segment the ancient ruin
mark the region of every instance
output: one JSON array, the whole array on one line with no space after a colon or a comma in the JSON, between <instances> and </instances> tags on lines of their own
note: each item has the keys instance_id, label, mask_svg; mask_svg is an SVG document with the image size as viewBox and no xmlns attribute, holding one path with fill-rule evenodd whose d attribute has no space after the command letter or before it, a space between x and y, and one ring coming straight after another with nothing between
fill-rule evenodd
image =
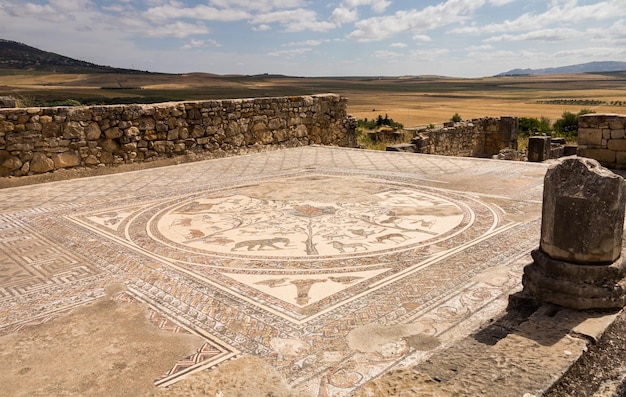
<instances>
[{"instance_id":1,"label":"ancient ruin","mask_svg":"<svg viewBox=\"0 0 626 397\"><path fill-rule=\"evenodd\" d=\"M417 153L467 157L491 157L498 154L502 149L517 149L517 140L519 127L518 118L509 116L503 116L499 118L489 117L479 118L462 122L446 122L442 128L421 128L417 130L410 144L389 145L387 151L400 151Z\"/></svg>"},{"instance_id":2,"label":"ancient ruin","mask_svg":"<svg viewBox=\"0 0 626 397\"><path fill-rule=\"evenodd\" d=\"M148 105L127 105L0 109L0 176L17 176L37 174L65 168L106 166L144 162L196 153L234 154L280 147L292 147L318 144L356 147L355 121L346 114L347 99L336 95L329 94L312 96L219 100L152 104Z\"/></svg>"},{"instance_id":3,"label":"ancient ruin","mask_svg":"<svg viewBox=\"0 0 626 397\"><path fill-rule=\"evenodd\" d=\"M545 306L506 311L522 287L542 301L578 308L617 308L624 304L621 245L624 211L624 182L590 160L566 160L566 168L552 169L544 181L548 163L494 161L456 156L488 156L501 145L513 145L511 129L501 135L496 128L513 127L515 120L486 119L455 135L448 130L422 139L422 149L452 156L431 156L354 149L354 121L346 114L344 97L317 96L110 107L14 109L0 110L0 163L3 175L22 176L65 168L140 163L197 152L214 152L216 159L0 190L0 383L7 394L158 395L194 395L359 396L428 393L435 395L541 395L596 341L616 316ZM533 252L535 264L526 266L540 236L540 249ZM493 135L474 133L493 127ZM540 206L545 183L545 207ZM20 178L2 178L7 184Z\"/></svg>"},{"instance_id":4,"label":"ancient ruin","mask_svg":"<svg viewBox=\"0 0 626 397\"><path fill-rule=\"evenodd\" d=\"M574 157L569 157L561 160L545 174L540 247L532 252L533 263L524 269L524 288L538 300L576 309L591 309L622 308L626 302L626 286L624 258L622 254L622 242L626 196L624 179L604 168L596 160Z\"/></svg>"},{"instance_id":5,"label":"ancient ruin","mask_svg":"<svg viewBox=\"0 0 626 397\"><path fill-rule=\"evenodd\" d=\"M578 122L578 155L582 157L594 158L604 166L615 169L626 169L626 115L610 114L586 114L580 116Z\"/></svg>"}]
</instances>

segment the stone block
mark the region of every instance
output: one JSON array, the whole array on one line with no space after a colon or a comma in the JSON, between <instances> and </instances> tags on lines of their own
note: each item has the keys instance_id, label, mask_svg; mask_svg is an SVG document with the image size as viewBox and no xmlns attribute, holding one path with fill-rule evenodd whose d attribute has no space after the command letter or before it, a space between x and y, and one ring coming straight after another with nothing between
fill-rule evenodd
<instances>
[{"instance_id":1,"label":"stone block","mask_svg":"<svg viewBox=\"0 0 626 397\"><path fill-rule=\"evenodd\" d=\"M613 129L615 130L611 130L611 139L624 139L626 136L626 130L624 129Z\"/></svg>"},{"instance_id":2,"label":"stone block","mask_svg":"<svg viewBox=\"0 0 626 397\"><path fill-rule=\"evenodd\" d=\"M74 167L80 165L80 157L77 152L71 151L65 151L67 152L57 153L53 154L51 157L54 163L55 168L65 168Z\"/></svg>"},{"instance_id":3,"label":"stone block","mask_svg":"<svg viewBox=\"0 0 626 397\"><path fill-rule=\"evenodd\" d=\"M416 151L416 145L412 144L404 143L406 144L398 144L386 146L386 151L405 152L415 153Z\"/></svg>"},{"instance_id":4,"label":"stone block","mask_svg":"<svg viewBox=\"0 0 626 397\"><path fill-rule=\"evenodd\" d=\"M12 172L21 168L23 164L21 160L17 157L12 155L6 150L0 150L0 176L6 176L11 174Z\"/></svg>"},{"instance_id":5,"label":"stone block","mask_svg":"<svg viewBox=\"0 0 626 397\"><path fill-rule=\"evenodd\" d=\"M611 263L621 256L621 249L626 199L625 183L623 178L600 166L596 160L569 157L549 169L545 176L540 249L554 259L583 264Z\"/></svg>"},{"instance_id":6,"label":"stone block","mask_svg":"<svg viewBox=\"0 0 626 397\"><path fill-rule=\"evenodd\" d=\"M609 128L613 130L617 130L626 128L626 116L624 116L616 115L608 120L607 119Z\"/></svg>"},{"instance_id":7,"label":"stone block","mask_svg":"<svg viewBox=\"0 0 626 397\"><path fill-rule=\"evenodd\" d=\"M578 144L587 145L600 145L602 138L602 130L595 128L579 128L578 133Z\"/></svg>"},{"instance_id":8,"label":"stone block","mask_svg":"<svg viewBox=\"0 0 626 397\"><path fill-rule=\"evenodd\" d=\"M616 168L620 169L624 169L624 167L622 167L626 165L626 151L620 151L616 152L616 158L615 165L616 163Z\"/></svg>"},{"instance_id":9,"label":"stone block","mask_svg":"<svg viewBox=\"0 0 626 397\"><path fill-rule=\"evenodd\" d=\"M620 151L626 151L626 139L613 139L608 141L607 146L609 150Z\"/></svg>"},{"instance_id":10,"label":"stone block","mask_svg":"<svg viewBox=\"0 0 626 397\"><path fill-rule=\"evenodd\" d=\"M563 151L563 156L570 156L575 155L577 154L578 146L576 145L565 145Z\"/></svg>"},{"instance_id":11,"label":"stone block","mask_svg":"<svg viewBox=\"0 0 626 397\"><path fill-rule=\"evenodd\" d=\"M598 161L603 164L608 165L615 163L615 151L606 149L593 149L589 148L584 151L584 156ZM580 153L579 151L579 156L583 156Z\"/></svg>"},{"instance_id":12,"label":"stone block","mask_svg":"<svg viewBox=\"0 0 626 397\"><path fill-rule=\"evenodd\" d=\"M64 126L63 133L63 137L66 139L84 139L84 129L81 124L77 121L70 121Z\"/></svg>"},{"instance_id":13,"label":"stone block","mask_svg":"<svg viewBox=\"0 0 626 397\"><path fill-rule=\"evenodd\" d=\"M15 108L16 106L16 100L14 97L10 96L0 96L0 108Z\"/></svg>"},{"instance_id":14,"label":"stone block","mask_svg":"<svg viewBox=\"0 0 626 397\"><path fill-rule=\"evenodd\" d=\"M546 160L550 158L551 137L547 136L533 136L529 138L528 147L528 160L532 162L541 162Z\"/></svg>"},{"instance_id":15,"label":"stone block","mask_svg":"<svg viewBox=\"0 0 626 397\"><path fill-rule=\"evenodd\" d=\"M98 123L92 122L85 129L85 139L91 141L96 140L100 138L102 132Z\"/></svg>"},{"instance_id":16,"label":"stone block","mask_svg":"<svg viewBox=\"0 0 626 397\"><path fill-rule=\"evenodd\" d=\"M43 173L48 172L54 169L54 161L45 154L40 152L35 152L32 159L30 162L30 171L37 173Z\"/></svg>"}]
</instances>

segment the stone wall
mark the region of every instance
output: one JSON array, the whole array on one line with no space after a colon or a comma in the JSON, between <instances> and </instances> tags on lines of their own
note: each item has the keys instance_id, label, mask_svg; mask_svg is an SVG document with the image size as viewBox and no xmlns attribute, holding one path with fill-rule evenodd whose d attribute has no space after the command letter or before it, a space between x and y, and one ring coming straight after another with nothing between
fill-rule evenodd
<instances>
[{"instance_id":1,"label":"stone wall","mask_svg":"<svg viewBox=\"0 0 626 397\"><path fill-rule=\"evenodd\" d=\"M443 128L435 129L422 129L418 131L412 141L415 146L415 152L419 153L469 157L491 157L498 154L502 149L517 149L517 139L519 126L517 117L503 116L499 118L487 117L456 123L445 123Z\"/></svg>"},{"instance_id":2,"label":"stone wall","mask_svg":"<svg viewBox=\"0 0 626 397\"><path fill-rule=\"evenodd\" d=\"M313 96L220 100L152 104L148 105L124 105L76 107L18 108L0 109L0 176L21 176L73 167L92 167L144 162L176 156L202 152L223 153L239 153L273 146L290 147L317 144L356 147L355 120L346 114L347 99L336 95L327 94Z\"/></svg>"},{"instance_id":3,"label":"stone wall","mask_svg":"<svg viewBox=\"0 0 626 397\"><path fill-rule=\"evenodd\" d=\"M617 169L626 169L626 115L608 114L588 114L579 116L578 125L578 147L577 156L584 157L595 159L605 167Z\"/></svg>"}]
</instances>

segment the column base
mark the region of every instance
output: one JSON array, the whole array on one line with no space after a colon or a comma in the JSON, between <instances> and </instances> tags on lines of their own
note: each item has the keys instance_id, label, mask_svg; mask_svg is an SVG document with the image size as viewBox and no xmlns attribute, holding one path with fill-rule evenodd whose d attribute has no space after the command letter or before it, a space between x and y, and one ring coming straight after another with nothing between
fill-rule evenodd
<instances>
[{"instance_id":1,"label":"column base","mask_svg":"<svg viewBox=\"0 0 626 397\"><path fill-rule=\"evenodd\" d=\"M540 302L550 303L578 310L599 309L620 309L626 305L626 263L624 254L614 262L610 264L586 265L566 262L553 259L538 249L531 252L534 262L525 267L522 282L524 292L528 293Z\"/></svg>"}]
</instances>

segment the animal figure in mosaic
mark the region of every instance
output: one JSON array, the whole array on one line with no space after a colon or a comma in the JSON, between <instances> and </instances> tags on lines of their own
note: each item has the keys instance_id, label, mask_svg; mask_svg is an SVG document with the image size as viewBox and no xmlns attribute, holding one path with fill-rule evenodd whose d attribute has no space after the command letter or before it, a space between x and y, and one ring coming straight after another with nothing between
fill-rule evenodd
<instances>
[{"instance_id":1,"label":"animal figure in mosaic","mask_svg":"<svg viewBox=\"0 0 626 397\"><path fill-rule=\"evenodd\" d=\"M187 239L192 240L199 239L205 237L205 233L199 230L195 229L189 229L187 234L185 236Z\"/></svg>"},{"instance_id":2,"label":"animal figure in mosaic","mask_svg":"<svg viewBox=\"0 0 626 397\"><path fill-rule=\"evenodd\" d=\"M173 211L173 213L178 214L196 214L204 212L209 210L216 204L210 203L202 203L197 201L193 201L182 206Z\"/></svg>"},{"instance_id":3,"label":"animal figure in mosaic","mask_svg":"<svg viewBox=\"0 0 626 397\"><path fill-rule=\"evenodd\" d=\"M259 251L268 248L278 250L286 248L289 245L290 241L288 238L280 237L274 237L274 238L255 240L251 240L241 241L235 244L231 251L235 251L241 248L247 248L248 252L254 250ZM281 244L284 246L281 248L275 244Z\"/></svg>"},{"instance_id":4,"label":"animal figure in mosaic","mask_svg":"<svg viewBox=\"0 0 626 397\"><path fill-rule=\"evenodd\" d=\"M425 228L431 229L432 227L436 222L436 220L426 221L423 219L421 219L416 222L422 227L426 227Z\"/></svg>"},{"instance_id":5,"label":"animal figure in mosaic","mask_svg":"<svg viewBox=\"0 0 626 397\"><path fill-rule=\"evenodd\" d=\"M364 229L349 229L348 231L357 236L364 237L362 238L366 238L369 236L377 233L377 231L368 230Z\"/></svg>"},{"instance_id":6,"label":"animal figure in mosaic","mask_svg":"<svg viewBox=\"0 0 626 397\"><path fill-rule=\"evenodd\" d=\"M350 249L352 252L356 252L360 250L366 251L367 250L367 246L361 243L343 243L339 241L332 241L331 245L341 253L345 253L346 249Z\"/></svg>"},{"instance_id":7,"label":"animal figure in mosaic","mask_svg":"<svg viewBox=\"0 0 626 397\"><path fill-rule=\"evenodd\" d=\"M175 219L171 222L170 227L178 226L189 227L191 226L192 218L179 218Z\"/></svg>"},{"instance_id":8,"label":"animal figure in mosaic","mask_svg":"<svg viewBox=\"0 0 626 397\"><path fill-rule=\"evenodd\" d=\"M404 241L408 239L408 237L400 233L390 233L385 235L376 237L376 241L379 243L383 243L384 241L389 240L395 242L399 242L398 239L402 241Z\"/></svg>"}]
</instances>

